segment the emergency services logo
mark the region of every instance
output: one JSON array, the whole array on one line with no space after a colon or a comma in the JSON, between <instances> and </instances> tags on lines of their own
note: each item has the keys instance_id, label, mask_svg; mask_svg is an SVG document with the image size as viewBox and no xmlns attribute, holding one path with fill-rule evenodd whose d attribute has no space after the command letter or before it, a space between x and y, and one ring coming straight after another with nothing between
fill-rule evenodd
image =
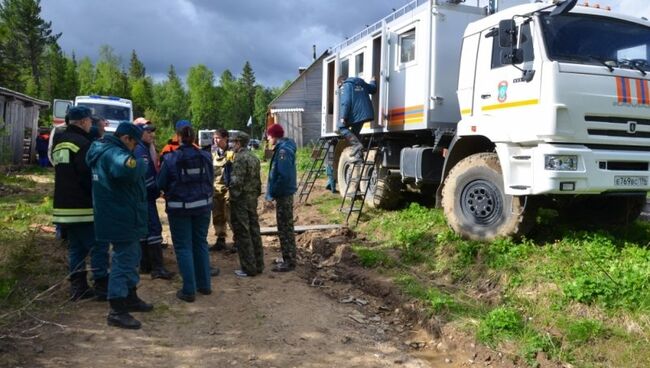
<instances>
[{"instance_id":1,"label":"emergency services logo","mask_svg":"<svg viewBox=\"0 0 650 368\"><path fill-rule=\"evenodd\" d=\"M644 108L650 108L650 95L649 80L635 79L623 77L616 77L616 89L617 99L614 105L618 106Z\"/></svg>"},{"instance_id":2,"label":"emergency services logo","mask_svg":"<svg viewBox=\"0 0 650 368\"><path fill-rule=\"evenodd\" d=\"M506 81L501 81L498 85L498 101L502 103L506 101L507 100L507 96L508 82Z\"/></svg>"}]
</instances>

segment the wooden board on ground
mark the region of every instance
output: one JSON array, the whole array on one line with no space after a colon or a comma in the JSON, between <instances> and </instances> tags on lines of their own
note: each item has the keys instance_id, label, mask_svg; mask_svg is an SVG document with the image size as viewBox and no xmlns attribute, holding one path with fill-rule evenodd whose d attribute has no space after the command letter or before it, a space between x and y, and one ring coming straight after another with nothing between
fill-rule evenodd
<instances>
[{"instance_id":1,"label":"wooden board on ground","mask_svg":"<svg viewBox=\"0 0 650 368\"><path fill-rule=\"evenodd\" d=\"M316 225L294 226L294 233L302 233L308 231L327 230L340 229L344 227L342 225L334 224L327 224L323 225ZM277 227L262 227L260 230L262 235L273 235L278 233Z\"/></svg>"}]
</instances>

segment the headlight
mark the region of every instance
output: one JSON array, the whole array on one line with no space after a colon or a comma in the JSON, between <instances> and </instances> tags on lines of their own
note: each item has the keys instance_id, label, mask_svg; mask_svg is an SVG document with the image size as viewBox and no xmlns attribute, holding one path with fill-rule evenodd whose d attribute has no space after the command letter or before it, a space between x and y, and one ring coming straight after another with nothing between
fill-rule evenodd
<instances>
[{"instance_id":1,"label":"headlight","mask_svg":"<svg viewBox=\"0 0 650 368\"><path fill-rule=\"evenodd\" d=\"M545 170L562 171L576 171L578 163L578 156L574 155L545 155Z\"/></svg>"}]
</instances>

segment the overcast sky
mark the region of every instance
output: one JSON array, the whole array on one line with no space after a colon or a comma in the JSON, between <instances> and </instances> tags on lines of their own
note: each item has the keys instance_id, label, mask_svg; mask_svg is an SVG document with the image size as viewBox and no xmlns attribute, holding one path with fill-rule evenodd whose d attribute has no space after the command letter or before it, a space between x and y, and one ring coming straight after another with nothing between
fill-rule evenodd
<instances>
[{"instance_id":1,"label":"overcast sky","mask_svg":"<svg viewBox=\"0 0 650 368\"><path fill-rule=\"evenodd\" d=\"M158 80L163 79L170 64L174 64L179 74L184 77L189 67L201 63L212 69L218 77L225 68L238 75L245 61L250 61L258 82L268 86L277 86L296 77L298 66L307 66L311 63L312 45L316 45L318 54L391 12L391 8L399 8L409 1L402 0L42 0L42 17L52 22L54 31L64 33L58 42L67 54L74 52L79 60L88 55L93 61L97 58L99 47L104 44L111 45L127 67L131 51L135 49L140 59L145 63L148 73ZM650 18L650 0L591 0L612 7L617 11ZM466 0L473 4L477 0Z\"/></svg>"}]
</instances>

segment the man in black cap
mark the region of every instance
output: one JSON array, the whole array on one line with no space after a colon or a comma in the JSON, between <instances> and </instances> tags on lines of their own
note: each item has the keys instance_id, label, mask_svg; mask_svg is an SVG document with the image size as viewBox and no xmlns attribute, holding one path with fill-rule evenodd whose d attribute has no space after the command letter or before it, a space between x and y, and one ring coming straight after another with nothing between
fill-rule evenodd
<instances>
[{"instance_id":1,"label":"man in black cap","mask_svg":"<svg viewBox=\"0 0 650 368\"><path fill-rule=\"evenodd\" d=\"M71 289L70 296L72 300L86 299L97 295L98 299L105 300L107 291L108 279L108 243L98 243L95 238L91 183L91 172L85 160L86 153L91 145L91 138L89 134L91 126L91 110L85 107L72 107L68 113L69 124L64 132L57 134L53 142L52 157L55 170L55 186L53 208L53 223L61 225L67 231L69 242L68 252ZM90 254L95 290L90 289L87 282L85 258Z\"/></svg>"},{"instance_id":2,"label":"man in black cap","mask_svg":"<svg viewBox=\"0 0 650 368\"><path fill-rule=\"evenodd\" d=\"M145 185L145 174L148 167L143 160L134 156L133 151L142 138L142 129L129 122L120 124L113 135L106 135L103 139L93 142L86 158L93 175L93 207L97 218L95 232L98 240L110 242L113 246L111 272L108 285L108 298L111 308L107 319L108 325L130 329L139 329L142 324L128 312L148 312L153 310L153 305L146 303L137 296L136 289L139 279L138 270L141 254L139 240L148 234L148 226L147 199Z\"/></svg>"}]
</instances>

